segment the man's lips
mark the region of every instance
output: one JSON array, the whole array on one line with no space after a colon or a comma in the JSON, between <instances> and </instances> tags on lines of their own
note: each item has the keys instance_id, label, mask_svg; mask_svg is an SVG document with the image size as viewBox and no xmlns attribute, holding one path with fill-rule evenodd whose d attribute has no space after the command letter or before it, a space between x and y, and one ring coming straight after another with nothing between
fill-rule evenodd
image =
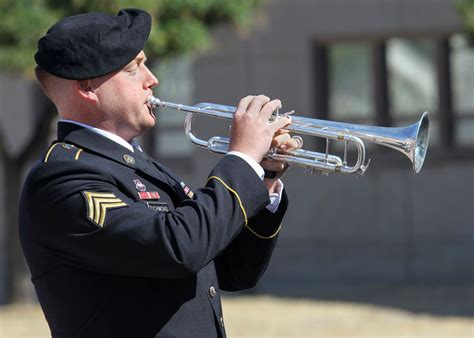
<instances>
[{"instance_id":1,"label":"man's lips","mask_svg":"<svg viewBox=\"0 0 474 338\"><path fill-rule=\"evenodd\" d=\"M144 105L146 105L151 116L155 119L156 119L156 116L154 110L148 103L148 102Z\"/></svg>"}]
</instances>

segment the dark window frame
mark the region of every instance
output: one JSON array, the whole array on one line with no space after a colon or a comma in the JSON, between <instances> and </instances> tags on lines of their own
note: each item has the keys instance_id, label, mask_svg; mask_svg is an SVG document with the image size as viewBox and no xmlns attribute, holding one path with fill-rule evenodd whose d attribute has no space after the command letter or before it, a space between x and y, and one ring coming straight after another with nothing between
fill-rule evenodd
<instances>
[{"instance_id":1,"label":"dark window frame","mask_svg":"<svg viewBox=\"0 0 474 338\"><path fill-rule=\"evenodd\" d=\"M372 75L372 98L375 109L372 113L377 124L383 126L391 126L395 120L390 102L389 85L389 76L387 68L386 47L387 41L393 38L409 38L415 36L402 36L394 35L382 39L342 38L327 40L312 40L313 47L314 97L315 117L322 119L331 119L330 106L330 75L328 71L330 64L328 56L330 47L339 43L358 42L365 43L369 42L372 46ZM474 154L474 145L462 146L457 142L456 125L466 119L474 119L474 111L461 114L456 112L453 105L453 86L450 39L454 34L446 35L427 35L414 37L432 39L435 45L435 53L434 58L437 86L437 114L432 114L431 119L437 119L440 125L440 146L431 145L427 159L431 163L435 163L448 160L460 160L473 159L469 154ZM386 152L384 147L375 147L369 151L377 152L378 157L382 152L386 165L405 162L397 159L403 156L392 156L392 152ZM407 117L397 117L397 122L406 120L408 124L415 122ZM361 119L356 118L346 122L353 123L359 123ZM323 143L317 141L318 145Z\"/></svg>"}]
</instances>

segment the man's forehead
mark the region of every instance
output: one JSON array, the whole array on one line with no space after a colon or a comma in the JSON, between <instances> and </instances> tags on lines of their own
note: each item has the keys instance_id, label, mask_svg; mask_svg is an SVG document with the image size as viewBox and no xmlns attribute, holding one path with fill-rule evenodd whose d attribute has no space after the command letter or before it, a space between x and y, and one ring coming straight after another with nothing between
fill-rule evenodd
<instances>
[{"instance_id":1,"label":"man's forehead","mask_svg":"<svg viewBox=\"0 0 474 338\"><path fill-rule=\"evenodd\" d=\"M123 69L138 64L145 62L146 62L147 58L144 52L142 50L135 58L126 65L123 68Z\"/></svg>"},{"instance_id":2,"label":"man's forehead","mask_svg":"<svg viewBox=\"0 0 474 338\"><path fill-rule=\"evenodd\" d=\"M146 55L145 55L144 51L142 51L134 58L135 59L131 61L134 62L139 62L146 61L147 59Z\"/></svg>"}]
</instances>

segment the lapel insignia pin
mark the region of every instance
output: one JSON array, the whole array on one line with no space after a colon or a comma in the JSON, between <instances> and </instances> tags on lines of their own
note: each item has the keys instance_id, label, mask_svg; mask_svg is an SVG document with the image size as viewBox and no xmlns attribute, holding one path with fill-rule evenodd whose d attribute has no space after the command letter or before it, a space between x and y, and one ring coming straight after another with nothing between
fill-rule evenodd
<instances>
[{"instance_id":1,"label":"lapel insignia pin","mask_svg":"<svg viewBox=\"0 0 474 338\"><path fill-rule=\"evenodd\" d=\"M135 184L136 189L141 192L145 192L146 190L146 186L138 179L134 179L133 181Z\"/></svg>"},{"instance_id":2,"label":"lapel insignia pin","mask_svg":"<svg viewBox=\"0 0 474 338\"><path fill-rule=\"evenodd\" d=\"M126 153L123 157L124 161L129 164L135 164L135 160L134 157L131 156L127 154Z\"/></svg>"}]
</instances>

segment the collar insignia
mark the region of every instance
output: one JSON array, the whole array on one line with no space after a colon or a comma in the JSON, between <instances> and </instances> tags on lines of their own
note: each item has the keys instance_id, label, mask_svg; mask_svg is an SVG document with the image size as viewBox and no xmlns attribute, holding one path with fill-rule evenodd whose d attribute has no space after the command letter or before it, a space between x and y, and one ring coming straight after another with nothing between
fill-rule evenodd
<instances>
[{"instance_id":1,"label":"collar insignia","mask_svg":"<svg viewBox=\"0 0 474 338\"><path fill-rule=\"evenodd\" d=\"M126 163L131 164L135 164L135 158L130 155L127 154L123 155L123 158Z\"/></svg>"}]
</instances>

